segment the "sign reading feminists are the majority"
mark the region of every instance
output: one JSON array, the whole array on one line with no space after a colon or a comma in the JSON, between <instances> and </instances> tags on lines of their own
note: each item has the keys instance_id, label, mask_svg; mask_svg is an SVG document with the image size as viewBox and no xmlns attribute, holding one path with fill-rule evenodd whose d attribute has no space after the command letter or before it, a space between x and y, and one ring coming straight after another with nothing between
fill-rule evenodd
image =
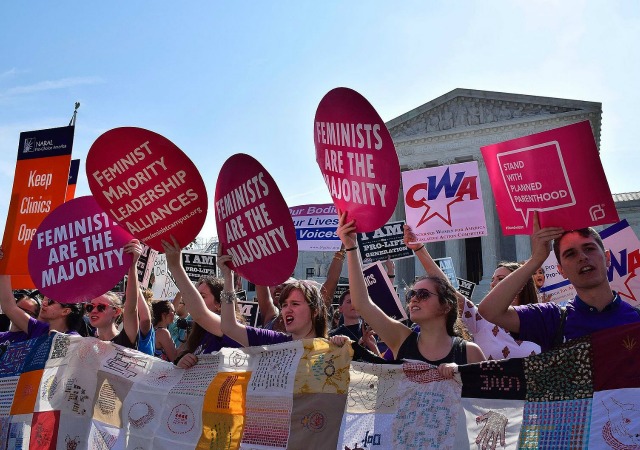
<instances>
[{"instance_id":1,"label":"sign reading feminists are the majority","mask_svg":"<svg viewBox=\"0 0 640 450\"><path fill-rule=\"evenodd\" d=\"M361 95L355 91L347 88L336 88L327 93L321 101L317 109L314 124L314 139L316 151L316 159L335 205L341 211L347 211L349 219L356 219L356 232L369 232L381 227L389 220L393 213L397 202L400 183L400 169L398 159L392 139L383 121L369 102Z\"/></svg>"},{"instance_id":2,"label":"sign reading feminists are the majority","mask_svg":"<svg viewBox=\"0 0 640 450\"><path fill-rule=\"evenodd\" d=\"M70 201L61 205L46 217L36 231L28 256L29 271L37 288L46 296L61 302L74 303L87 301L105 293L118 283L128 271L132 261L132 256L124 252L123 246L131 240L132 236L104 213L92 196L85 196Z\"/></svg>"},{"instance_id":3,"label":"sign reading feminists are the majority","mask_svg":"<svg viewBox=\"0 0 640 450\"><path fill-rule=\"evenodd\" d=\"M267 171L257 160L246 154L236 154L229 158L222 167L217 181L215 197L216 226L219 239L224 253L232 257L232 268L245 278L255 284L271 286L284 282L293 273L297 259L298 249L294 225L286 203L273 179Z\"/></svg>"},{"instance_id":4,"label":"sign reading feminists are the majority","mask_svg":"<svg viewBox=\"0 0 640 450\"><path fill-rule=\"evenodd\" d=\"M0 261L0 273L11 275L13 288L31 288L35 286L29 275L27 257L29 248L36 230L46 216L65 200L65 194L69 177L74 130L73 126L25 132L20 134L18 153L13 186L2 245L5 257Z\"/></svg>"},{"instance_id":5,"label":"sign reading feminists are the majority","mask_svg":"<svg viewBox=\"0 0 640 450\"><path fill-rule=\"evenodd\" d=\"M162 252L161 240L169 240L169 236L173 234L182 248L193 241L201 230L206 218L208 201L205 185L195 165L176 145L161 135L141 128L124 127L110 130L99 137L90 148L86 163L87 176L91 191L106 213L151 248Z\"/></svg>"}]
</instances>

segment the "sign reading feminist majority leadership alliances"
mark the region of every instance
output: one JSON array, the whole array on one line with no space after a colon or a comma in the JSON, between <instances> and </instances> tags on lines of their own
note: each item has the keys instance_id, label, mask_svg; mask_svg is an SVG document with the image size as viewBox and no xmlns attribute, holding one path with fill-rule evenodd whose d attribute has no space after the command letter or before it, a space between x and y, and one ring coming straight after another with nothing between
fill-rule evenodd
<instances>
[{"instance_id":1,"label":"sign reading feminist majority leadership alliances","mask_svg":"<svg viewBox=\"0 0 640 450\"><path fill-rule=\"evenodd\" d=\"M205 185L195 165L176 145L161 135L141 128L125 127L110 130L99 137L90 148L86 163L87 177L91 191L104 211L136 237L153 249L163 252L161 240L170 240L170 234L176 238L180 246L184 247L195 239L205 223L208 202Z\"/></svg>"},{"instance_id":2,"label":"sign reading feminist majority leadership alliances","mask_svg":"<svg viewBox=\"0 0 640 450\"><path fill-rule=\"evenodd\" d=\"M298 249L294 225L286 203L273 179L267 171L257 160L246 154L235 154L223 164L216 184L215 203L217 233L224 253L232 257L231 267L242 276L255 284L271 286L284 282L293 273L297 259Z\"/></svg>"},{"instance_id":3,"label":"sign reading feminist majority leadership alliances","mask_svg":"<svg viewBox=\"0 0 640 450\"><path fill-rule=\"evenodd\" d=\"M600 160L589 120L563 127L481 148L494 195L503 235L533 234L533 212L538 211L541 228L555 226L574 229L617 222L618 216Z\"/></svg>"},{"instance_id":4,"label":"sign reading feminist majority leadership alliances","mask_svg":"<svg viewBox=\"0 0 640 450\"><path fill-rule=\"evenodd\" d=\"M21 132L13 186L2 245L5 257L0 261L0 273L11 275L13 288L31 288L35 286L29 275L27 254L37 228L45 217L59 205L64 202L67 189L74 133L74 126L26 132Z\"/></svg>"},{"instance_id":5,"label":"sign reading feminist majority leadership alliances","mask_svg":"<svg viewBox=\"0 0 640 450\"><path fill-rule=\"evenodd\" d=\"M75 303L87 301L109 291L127 273L132 262L132 256L124 252L123 246L132 239L132 235L114 222L99 206L92 196L85 196L70 201L61 205L46 217L36 231L29 253L29 271L37 287L43 294L60 302Z\"/></svg>"},{"instance_id":6,"label":"sign reading feminist majority leadership alliances","mask_svg":"<svg viewBox=\"0 0 640 450\"><path fill-rule=\"evenodd\" d=\"M316 151L316 159L336 207L341 211L347 211L349 219L356 219L356 232L370 232L384 225L393 214L397 201L400 183L400 170L399 163L393 142L385 124L370 103L356 91L346 88L335 88L325 95L317 108L314 124L314 139Z\"/></svg>"},{"instance_id":7,"label":"sign reading feminist majority leadership alliances","mask_svg":"<svg viewBox=\"0 0 640 450\"><path fill-rule=\"evenodd\" d=\"M337 211L335 205L331 204L316 204L314 205L303 205L290 208L290 212L295 226L298 245L298 249L302 251L335 251L339 250L341 246L341 242L336 232L338 223Z\"/></svg>"},{"instance_id":8,"label":"sign reading feminist majority leadership alliances","mask_svg":"<svg viewBox=\"0 0 640 450\"><path fill-rule=\"evenodd\" d=\"M416 236L418 242L429 242L456 239L462 239L487 235L487 230L477 161L407 171L402 173L406 220Z\"/></svg>"}]
</instances>

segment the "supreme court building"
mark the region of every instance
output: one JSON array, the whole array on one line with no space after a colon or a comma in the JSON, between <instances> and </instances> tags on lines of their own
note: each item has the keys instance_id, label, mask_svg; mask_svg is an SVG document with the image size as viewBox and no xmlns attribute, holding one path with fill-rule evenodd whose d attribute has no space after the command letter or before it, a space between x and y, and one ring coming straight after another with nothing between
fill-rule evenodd
<instances>
[{"instance_id":1,"label":"supreme court building","mask_svg":"<svg viewBox=\"0 0 640 450\"><path fill-rule=\"evenodd\" d=\"M478 161L488 236L445 241L426 244L433 258L452 257L457 276L479 284L472 297L477 303L486 293L495 267L499 261L522 261L530 257L529 236L506 236L502 235L492 190L481 153L481 147L587 120L591 123L596 143L599 149L602 108L601 103L566 99L464 89L458 88L385 123L394 141L402 171L472 161ZM313 269L313 277L321 280L333 256L333 252L301 252L294 276L298 278L309 278ZM621 218L626 217L637 234L640 224L640 196L636 193L613 195ZM402 287L425 273L417 259L404 259L396 262L396 283ZM403 220L405 216L402 189L395 212L391 220ZM342 276L347 276L345 263Z\"/></svg>"}]
</instances>

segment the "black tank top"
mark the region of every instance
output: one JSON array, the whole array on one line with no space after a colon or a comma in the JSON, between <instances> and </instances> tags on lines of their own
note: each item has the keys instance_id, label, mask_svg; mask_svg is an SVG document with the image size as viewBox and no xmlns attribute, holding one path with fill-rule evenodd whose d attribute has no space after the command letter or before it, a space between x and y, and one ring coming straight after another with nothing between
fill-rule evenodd
<instances>
[{"instance_id":1,"label":"black tank top","mask_svg":"<svg viewBox=\"0 0 640 450\"><path fill-rule=\"evenodd\" d=\"M459 337L454 337L451 350L445 357L436 361L427 360L419 351L418 342L419 333L413 332L405 339L398 352L397 359L410 359L423 361L436 366L445 363L454 363L460 365L467 364L466 341Z\"/></svg>"}]
</instances>

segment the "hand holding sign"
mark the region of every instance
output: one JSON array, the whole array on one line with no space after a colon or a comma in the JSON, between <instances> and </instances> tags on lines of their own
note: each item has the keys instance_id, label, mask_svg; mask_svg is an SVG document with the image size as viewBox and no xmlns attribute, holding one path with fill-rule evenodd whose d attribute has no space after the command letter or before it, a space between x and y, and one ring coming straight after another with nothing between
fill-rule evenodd
<instances>
[{"instance_id":1,"label":"hand holding sign","mask_svg":"<svg viewBox=\"0 0 640 450\"><path fill-rule=\"evenodd\" d=\"M348 210L353 218L357 220L357 232L367 232L372 231L384 225L394 212L397 201L400 183L400 170L398 158L390 135L383 121L368 101L356 91L346 88L336 88L326 94L319 104L314 121L314 139L316 151L316 159L337 208L344 211Z\"/></svg>"}]
</instances>

